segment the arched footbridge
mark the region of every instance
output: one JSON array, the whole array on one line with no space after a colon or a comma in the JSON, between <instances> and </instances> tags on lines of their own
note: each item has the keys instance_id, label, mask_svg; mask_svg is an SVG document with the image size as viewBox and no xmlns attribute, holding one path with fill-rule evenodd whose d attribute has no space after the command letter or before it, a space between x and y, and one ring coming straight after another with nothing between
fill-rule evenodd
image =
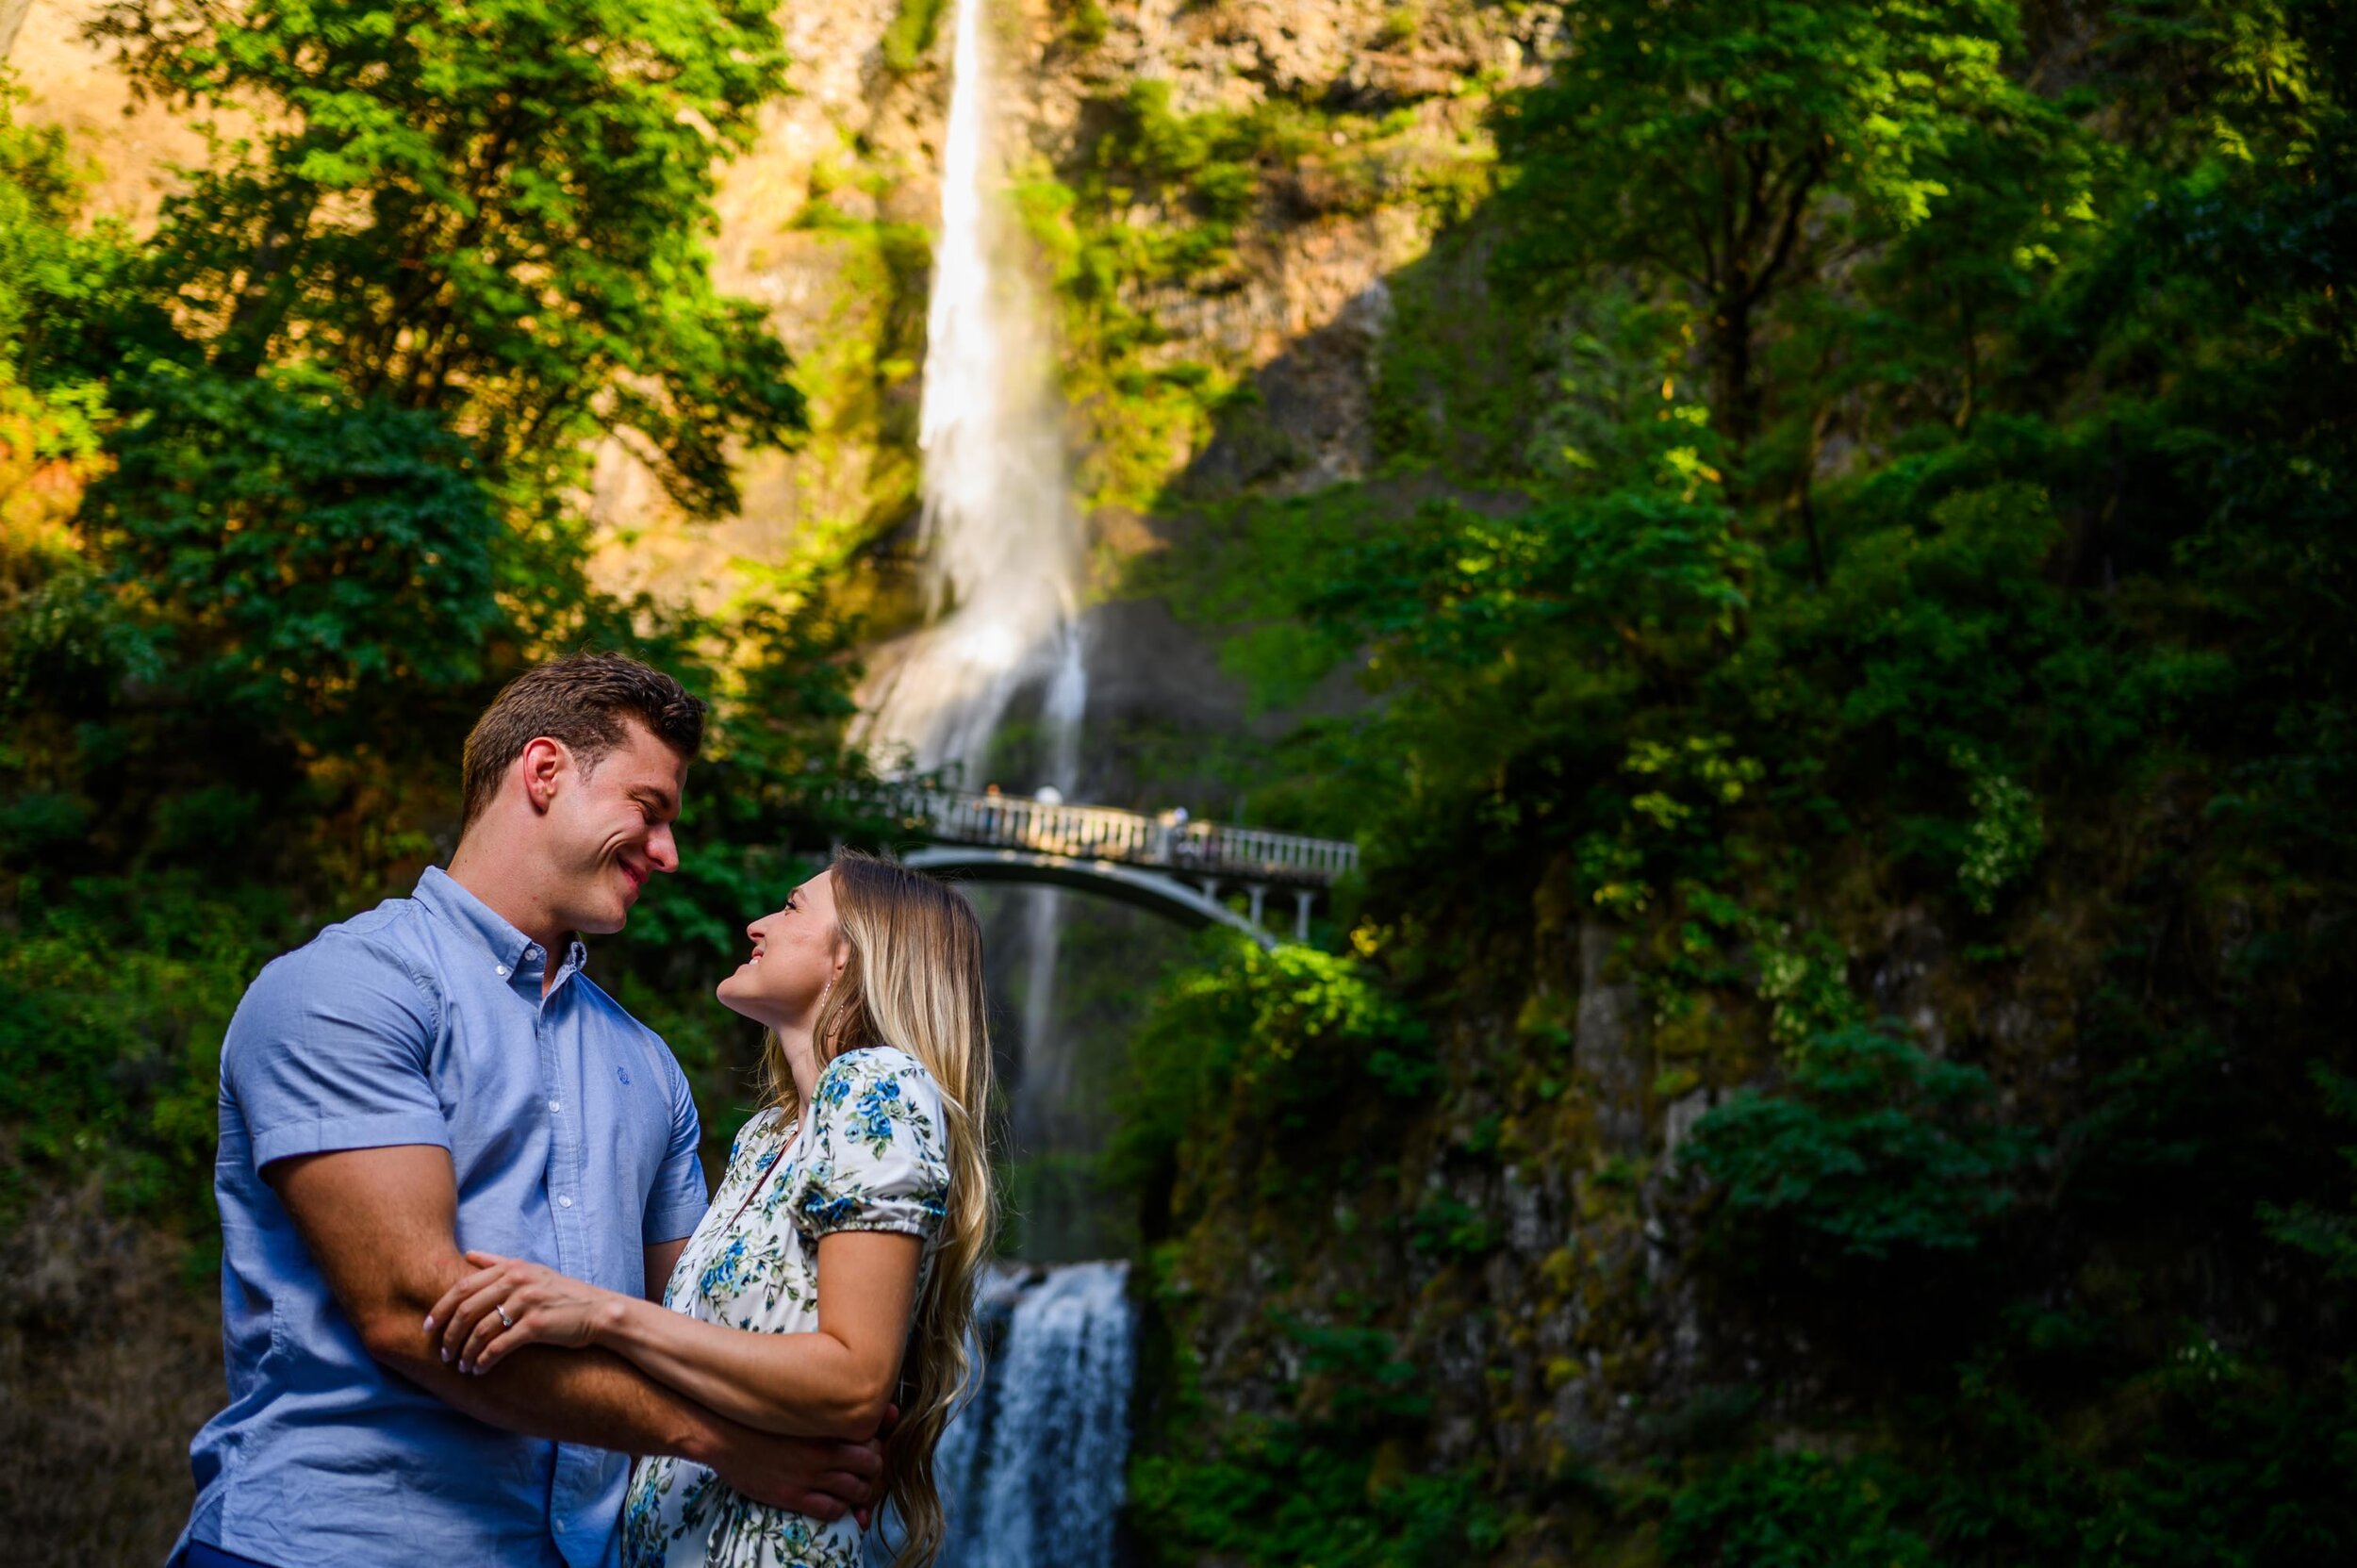
<instances>
[{"instance_id":1,"label":"arched footbridge","mask_svg":"<svg viewBox=\"0 0 2357 1568\"><path fill-rule=\"evenodd\" d=\"M1242 931L1268 949L1277 945L1266 923L1270 899L1292 898L1294 939L1306 942L1313 901L1359 864L1356 844L1189 820L1181 811L1156 815L1002 794L925 789L910 793L902 804L903 826L931 842L901 856L912 867L955 873L961 881L1046 883L1099 893L1196 925L1218 923ZM1244 893L1247 908L1240 912L1223 900L1229 889Z\"/></svg>"}]
</instances>

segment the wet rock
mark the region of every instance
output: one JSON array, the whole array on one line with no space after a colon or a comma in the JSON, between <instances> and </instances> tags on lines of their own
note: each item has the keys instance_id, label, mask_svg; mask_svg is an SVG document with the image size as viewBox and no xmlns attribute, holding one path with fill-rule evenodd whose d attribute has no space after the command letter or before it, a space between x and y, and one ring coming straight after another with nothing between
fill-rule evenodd
<instances>
[{"instance_id":1,"label":"wet rock","mask_svg":"<svg viewBox=\"0 0 2357 1568\"><path fill-rule=\"evenodd\" d=\"M1597 1097L1599 1130L1604 1147L1615 1154L1633 1155L1642 1153L1647 1140L1645 1104L1650 1070L1649 1054L1641 1042L1642 1010L1637 985L1622 975L1614 960L1617 934L1602 925L1583 922L1579 930L1580 993L1574 1026L1574 1063Z\"/></svg>"}]
</instances>

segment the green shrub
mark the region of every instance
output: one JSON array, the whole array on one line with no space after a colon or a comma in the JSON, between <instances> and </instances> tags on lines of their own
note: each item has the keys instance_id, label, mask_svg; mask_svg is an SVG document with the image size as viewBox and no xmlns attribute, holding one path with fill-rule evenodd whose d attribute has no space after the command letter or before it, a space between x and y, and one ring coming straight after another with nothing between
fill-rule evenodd
<instances>
[{"instance_id":1,"label":"green shrub","mask_svg":"<svg viewBox=\"0 0 2357 1568\"><path fill-rule=\"evenodd\" d=\"M0 1125L11 1129L14 1152L0 1181L0 1223L6 1223L34 1183L71 1185L98 1177L116 1209L187 1224L207 1215L220 1044L237 999L269 957L299 938L284 899L257 887L217 887L211 878L168 873L131 879L87 879L52 892L21 886L12 928L0 928Z\"/></svg>"},{"instance_id":2,"label":"green shrub","mask_svg":"<svg viewBox=\"0 0 2357 1568\"><path fill-rule=\"evenodd\" d=\"M2025 1135L1988 1119L1991 1088L1986 1074L1970 1065L1936 1060L1887 1027L1860 1025L1819 1034L1796 1049L1778 1091L1745 1090L1701 1118L1681 1156L1715 1186L1719 1211L1714 1233L1722 1246L1755 1255L1795 1239L1808 1255L1881 1262L1903 1254L1970 1253L2018 1200L2017 1181L2030 1150Z\"/></svg>"},{"instance_id":3,"label":"green shrub","mask_svg":"<svg viewBox=\"0 0 2357 1568\"><path fill-rule=\"evenodd\" d=\"M1221 933L1210 937L1210 962L1172 976L1130 1043L1130 1067L1109 1152L1109 1169L1135 1189L1150 1192L1165 1180L1182 1144L1201 1135L1210 1117L1239 1127L1303 1128L1314 1113L1366 1086L1385 1099L1412 1102L1427 1092L1439 1074L1428 1032L1360 964L1294 944L1265 951L1247 939Z\"/></svg>"},{"instance_id":4,"label":"green shrub","mask_svg":"<svg viewBox=\"0 0 2357 1568\"><path fill-rule=\"evenodd\" d=\"M1445 1193L1429 1197L1406 1221L1409 1247L1427 1258L1442 1260L1479 1258L1498 1246L1499 1229L1490 1216Z\"/></svg>"},{"instance_id":5,"label":"green shrub","mask_svg":"<svg viewBox=\"0 0 2357 1568\"><path fill-rule=\"evenodd\" d=\"M2318 1203L2262 1204L2257 1212L2269 1236L2323 1263L2328 1277L2336 1280L2357 1279L2357 1213L2330 1211ZM2312 1065L2311 1077L2324 1102L2344 1125L2357 1126L2357 1078L2320 1063ZM2357 1144L2343 1146L2339 1152L2353 1171L2357 1171Z\"/></svg>"},{"instance_id":6,"label":"green shrub","mask_svg":"<svg viewBox=\"0 0 2357 1568\"><path fill-rule=\"evenodd\" d=\"M1661 1533L1662 1553L1669 1563L1698 1568L1928 1568L1937 1560L1925 1537L1893 1520L1911 1486L1904 1472L1884 1460L1865 1459L1842 1461L1807 1452L1765 1454L1739 1463L1675 1495Z\"/></svg>"},{"instance_id":7,"label":"green shrub","mask_svg":"<svg viewBox=\"0 0 2357 1568\"><path fill-rule=\"evenodd\" d=\"M1494 1548L1501 1537L1501 1519L1475 1472L1425 1473L1409 1462L1430 1408L1418 1373L1388 1334L1371 1329L1315 1325L1280 1315L1273 1321L1299 1362L1301 1376L1277 1391L1284 1414L1218 1421L1194 1402L1182 1411L1176 1452L1140 1451L1129 1463L1129 1506L1140 1540L1158 1561L1175 1566L1216 1554L1268 1568L1454 1568Z\"/></svg>"}]
</instances>

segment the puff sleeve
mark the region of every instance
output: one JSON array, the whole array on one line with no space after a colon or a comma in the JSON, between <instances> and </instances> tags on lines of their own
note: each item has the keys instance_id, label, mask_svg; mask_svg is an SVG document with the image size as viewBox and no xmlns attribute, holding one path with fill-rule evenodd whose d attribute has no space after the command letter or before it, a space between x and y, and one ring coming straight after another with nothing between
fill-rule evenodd
<instances>
[{"instance_id":1,"label":"puff sleeve","mask_svg":"<svg viewBox=\"0 0 2357 1568\"><path fill-rule=\"evenodd\" d=\"M812 1144L795 1213L796 1225L814 1239L841 1230L890 1231L915 1235L931 1242L944 1220L950 1181L941 1092L925 1067L908 1053L888 1047L847 1052L828 1065L816 1084L810 1110Z\"/></svg>"}]
</instances>

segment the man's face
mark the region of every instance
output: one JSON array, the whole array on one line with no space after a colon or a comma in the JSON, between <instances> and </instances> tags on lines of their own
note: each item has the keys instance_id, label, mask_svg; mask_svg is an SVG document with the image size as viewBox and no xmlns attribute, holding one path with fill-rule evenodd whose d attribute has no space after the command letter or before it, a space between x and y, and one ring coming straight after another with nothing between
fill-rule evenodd
<instances>
[{"instance_id":1,"label":"man's face","mask_svg":"<svg viewBox=\"0 0 2357 1568\"><path fill-rule=\"evenodd\" d=\"M636 720L625 720L625 743L602 757L585 776L576 765L567 770L550 803L547 824L550 831L549 912L569 929L585 935L619 932L650 875L675 870L680 863L671 826L678 817L687 761Z\"/></svg>"}]
</instances>

